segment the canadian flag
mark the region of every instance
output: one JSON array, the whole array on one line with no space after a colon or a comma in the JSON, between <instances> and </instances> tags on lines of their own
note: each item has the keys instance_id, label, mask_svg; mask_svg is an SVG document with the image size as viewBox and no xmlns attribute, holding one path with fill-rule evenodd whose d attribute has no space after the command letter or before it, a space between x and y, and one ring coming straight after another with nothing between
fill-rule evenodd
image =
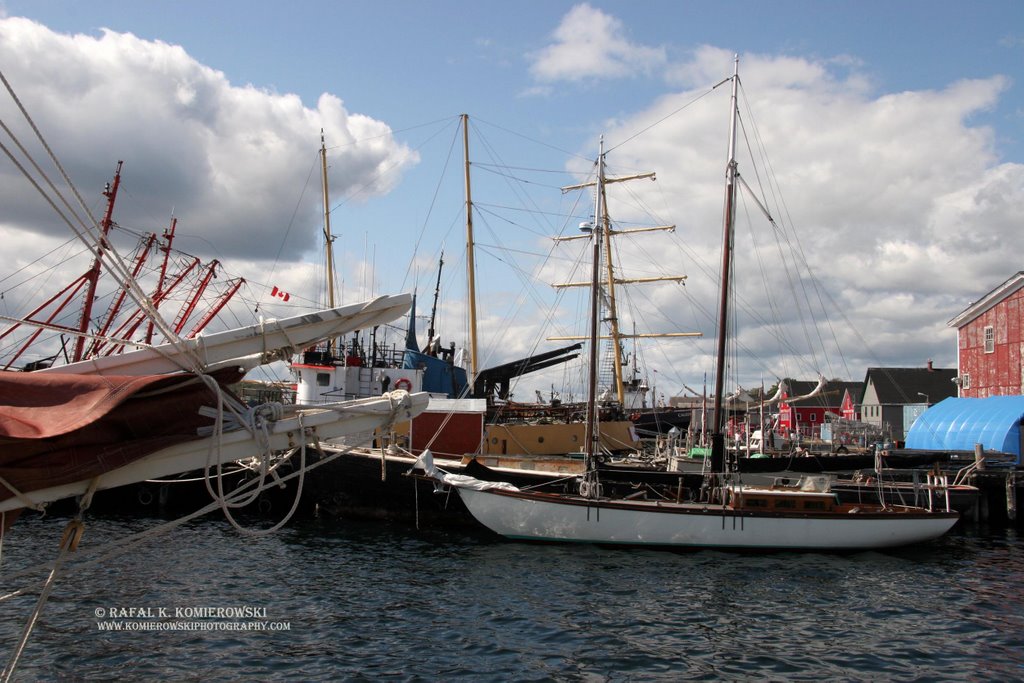
<instances>
[{"instance_id":1,"label":"canadian flag","mask_svg":"<svg viewBox=\"0 0 1024 683\"><path fill-rule=\"evenodd\" d=\"M287 302L290 300L290 294L280 289L276 286L274 286L271 293L272 297L280 298L282 301Z\"/></svg>"}]
</instances>

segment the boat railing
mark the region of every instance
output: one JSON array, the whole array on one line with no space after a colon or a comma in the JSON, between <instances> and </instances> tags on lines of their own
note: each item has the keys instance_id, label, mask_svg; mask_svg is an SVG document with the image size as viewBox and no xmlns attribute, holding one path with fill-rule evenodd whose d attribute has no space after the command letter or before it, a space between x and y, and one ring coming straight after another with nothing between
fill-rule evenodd
<instances>
[{"instance_id":1,"label":"boat railing","mask_svg":"<svg viewBox=\"0 0 1024 683\"><path fill-rule=\"evenodd\" d=\"M944 500L945 506L945 511L949 512L952 509L950 499L948 475L940 473L929 473L927 476L927 482L926 486L928 493L928 510L933 511L936 494L943 496L939 500Z\"/></svg>"},{"instance_id":2,"label":"boat railing","mask_svg":"<svg viewBox=\"0 0 1024 683\"><path fill-rule=\"evenodd\" d=\"M921 470L912 470L912 486L913 500L908 504L903 498L903 491L894 481L888 486L900 500L900 505L925 508L931 511L936 511L936 501L944 503L944 511L951 511L949 476L941 472L927 471L924 483L920 478ZM888 487L879 472L878 482L880 489ZM880 500L885 500L880 491Z\"/></svg>"}]
</instances>

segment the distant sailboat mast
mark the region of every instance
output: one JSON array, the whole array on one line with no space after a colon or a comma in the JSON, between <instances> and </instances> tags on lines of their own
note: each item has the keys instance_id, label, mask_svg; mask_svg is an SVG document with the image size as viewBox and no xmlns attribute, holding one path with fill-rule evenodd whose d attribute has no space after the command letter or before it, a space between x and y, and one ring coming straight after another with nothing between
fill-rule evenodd
<instances>
[{"instance_id":1,"label":"distant sailboat mast","mask_svg":"<svg viewBox=\"0 0 1024 683\"><path fill-rule=\"evenodd\" d=\"M657 231L674 231L675 225L652 226L625 230L613 229L608 209L606 185L638 179L655 179L655 173L647 172L628 176L612 177L603 176L600 182L593 181L562 187L562 193L591 186L597 186L596 191L601 193L602 213L599 220L602 226L605 249L606 277L606 289L608 304L608 315L606 319L610 327L610 335L601 339L610 339L613 347L613 365L616 396L620 406L625 406L624 375L621 351L623 339L692 337L701 336L699 332L639 333L627 334L622 333L619 324L615 285L661 282L684 282L687 276L663 276L625 279L615 277L613 260L612 239L613 235L643 233ZM587 336L549 336L548 341L587 340ZM558 288L590 286L591 282L572 282L553 285ZM559 242L586 238L583 234L563 237L555 237L554 241Z\"/></svg>"},{"instance_id":2,"label":"distant sailboat mast","mask_svg":"<svg viewBox=\"0 0 1024 683\"><path fill-rule=\"evenodd\" d=\"M423 352L432 356L436 356L436 352L434 348L435 328L441 280L441 276L444 263L443 258L443 249L440 253L437 276L429 326L427 344Z\"/></svg>"}]
</instances>

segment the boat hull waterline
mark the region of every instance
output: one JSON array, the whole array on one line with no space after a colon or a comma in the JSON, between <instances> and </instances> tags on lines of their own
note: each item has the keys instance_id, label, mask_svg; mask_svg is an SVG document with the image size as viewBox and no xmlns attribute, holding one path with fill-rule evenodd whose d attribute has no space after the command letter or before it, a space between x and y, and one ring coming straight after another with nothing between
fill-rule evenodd
<instances>
[{"instance_id":1,"label":"boat hull waterline","mask_svg":"<svg viewBox=\"0 0 1024 683\"><path fill-rule=\"evenodd\" d=\"M498 489L479 490L457 487L463 501L477 521L500 535L516 540L734 549L808 550L854 550L900 546L924 542L937 538L953 527L960 516L955 512L945 513L899 508L876 512L860 511L844 515L765 513L735 510L712 505L647 501L595 500L554 494L528 493Z\"/></svg>"},{"instance_id":2,"label":"boat hull waterline","mask_svg":"<svg viewBox=\"0 0 1024 683\"><path fill-rule=\"evenodd\" d=\"M255 435L247 430L239 429L178 444L158 451L96 477L62 485L22 492L20 496L0 501L0 513L24 507L26 502L41 504L85 494L91 487L98 491L228 463L259 455L262 449L281 451L312 444L321 439L339 438L348 435L372 435L373 431L396 420L408 420L426 409L430 397L425 393L407 394L401 390L382 397L354 400L314 409L304 409L295 414L271 423L265 434Z\"/></svg>"}]
</instances>

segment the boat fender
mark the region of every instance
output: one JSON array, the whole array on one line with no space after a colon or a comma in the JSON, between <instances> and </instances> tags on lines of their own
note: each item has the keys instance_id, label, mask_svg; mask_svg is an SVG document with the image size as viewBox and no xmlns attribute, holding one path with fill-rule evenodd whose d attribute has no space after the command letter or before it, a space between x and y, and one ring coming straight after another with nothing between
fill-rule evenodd
<instances>
[{"instance_id":1,"label":"boat fender","mask_svg":"<svg viewBox=\"0 0 1024 683\"><path fill-rule=\"evenodd\" d=\"M411 391L412 387L411 381L407 378L403 378L398 379L395 383L395 389L398 389L407 391Z\"/></svg>"}]
</instances>

